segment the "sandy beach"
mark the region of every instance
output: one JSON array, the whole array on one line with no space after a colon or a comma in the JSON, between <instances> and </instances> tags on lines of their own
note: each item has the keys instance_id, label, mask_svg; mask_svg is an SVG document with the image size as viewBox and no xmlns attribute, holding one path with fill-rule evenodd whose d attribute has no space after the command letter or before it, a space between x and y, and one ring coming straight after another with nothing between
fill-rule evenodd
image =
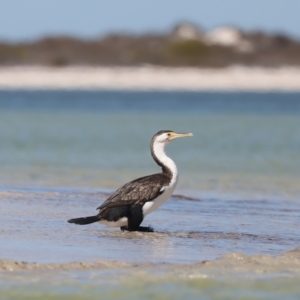
<instances>
[{"instance_id":1,"label":"sandy beach","mask_svg":"<svg viewBox=\"0 0 300 300\"><path fill-rule=\"evenodd\" d=\"M275 69L269 68L252 68L240 66L234 66L222 69L171 68L150 66L142 66L140 67L117 67L113 68L109 67L72 67L60 68L38 67L8 67L0 68L0 89L52 89L113 90L175 90L200 91L300 91L300 69L289 67Z\"/></svg>"}]
</instances>

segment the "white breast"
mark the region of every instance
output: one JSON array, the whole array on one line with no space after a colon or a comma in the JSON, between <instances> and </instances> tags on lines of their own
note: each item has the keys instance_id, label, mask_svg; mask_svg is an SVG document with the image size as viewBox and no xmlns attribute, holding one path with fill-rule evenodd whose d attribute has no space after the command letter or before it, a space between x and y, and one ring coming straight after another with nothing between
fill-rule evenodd
<instances>
[{"instance_id":1,"label":"white breast","mask_svg":"<svg viewBox=\"0 0 300 300\"><path fill-rule=\"evenodd\" d=\"M152 212L158 208L168 200L171 196L175 188L177 181L171 186L169 186L165 188L163 193L159 196L153 200L145 203L143 207L143 213L144 217Z\"/></svg>"},{"instance_id":2,"label":"white breast","mask_svg":"<svg viewBox=\"0 0 300 300\"><path fill-rule=\"evenodd\" d=\"M168 186L165 186L160 190L164 192L159 196L151 201L145 203L143 207L143 215L145 216L149 214L155 210L168 200L171 196L176 186L178 179L178 171L176 165L173 160L166 155L164 150L165 146L165 144L163 143L155 142L153 146L153 151L155 156L162 162L164 166L168 167L169 169L172 173L172 177L170 182Z\"/></svg>"}]
</instances>

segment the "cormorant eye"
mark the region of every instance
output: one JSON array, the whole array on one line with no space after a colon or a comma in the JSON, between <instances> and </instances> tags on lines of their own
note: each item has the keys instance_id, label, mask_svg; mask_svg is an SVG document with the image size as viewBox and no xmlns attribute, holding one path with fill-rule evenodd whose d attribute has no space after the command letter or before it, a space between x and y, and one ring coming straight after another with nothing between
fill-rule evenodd
<instances>
[{"instance_id":1,"label":"cormorant eye","mask_svg":"<svg viewBox=\"0 0 300 300\"><path fill-rule=\"evenodd\" d=\"M171 136L170 132L169 134L168 132L168 136Z\"/></svg>"}]
</instances>

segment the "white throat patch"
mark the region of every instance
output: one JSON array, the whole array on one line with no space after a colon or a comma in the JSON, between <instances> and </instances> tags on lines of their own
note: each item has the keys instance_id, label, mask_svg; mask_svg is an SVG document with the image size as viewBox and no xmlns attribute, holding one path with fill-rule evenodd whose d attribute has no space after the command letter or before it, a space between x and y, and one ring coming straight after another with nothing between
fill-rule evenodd
<instances>
[{"instance_id":1,"label":"white throat patch","mask_svg":"<svg viewBox=\"0 0 300 300\"><path fill-rule=\"evenodd\" d=\"M169 169L172 173L172 177L170 182L168 186L163 186L160 191L163 193L152 201L150 201L144 204L143 209L143 215L145 216L157 209L159 207L168 200L171 196L176 186L178 179L178 171L176 165L172 159L168 157L165 153L165 147L166 143L160 142L154 142L153 147L153 151L158 160Z\"/></svg>"}]
</instances>

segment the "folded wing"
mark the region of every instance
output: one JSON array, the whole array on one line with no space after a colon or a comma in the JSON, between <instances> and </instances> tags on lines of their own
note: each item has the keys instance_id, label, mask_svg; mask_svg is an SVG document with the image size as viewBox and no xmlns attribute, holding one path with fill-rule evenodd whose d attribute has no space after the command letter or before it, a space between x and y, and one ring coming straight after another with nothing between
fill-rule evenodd
<instances>
[{"instance_id":1,"label":"folded wing","mask_svg":"<svg viewBox=\"0 0 300 300\"><path fill-rule=\"evenodd\" d=\"M143 204L154 199L163 193L163 187L168 185L170 181L170 178L162 173L156 174L139 178L126 184L118 189L115 193L104 202L101 206L96 209L101 209L101 212L109 208L129 205L136 204Z\"/></svg>"}]
</instances>

